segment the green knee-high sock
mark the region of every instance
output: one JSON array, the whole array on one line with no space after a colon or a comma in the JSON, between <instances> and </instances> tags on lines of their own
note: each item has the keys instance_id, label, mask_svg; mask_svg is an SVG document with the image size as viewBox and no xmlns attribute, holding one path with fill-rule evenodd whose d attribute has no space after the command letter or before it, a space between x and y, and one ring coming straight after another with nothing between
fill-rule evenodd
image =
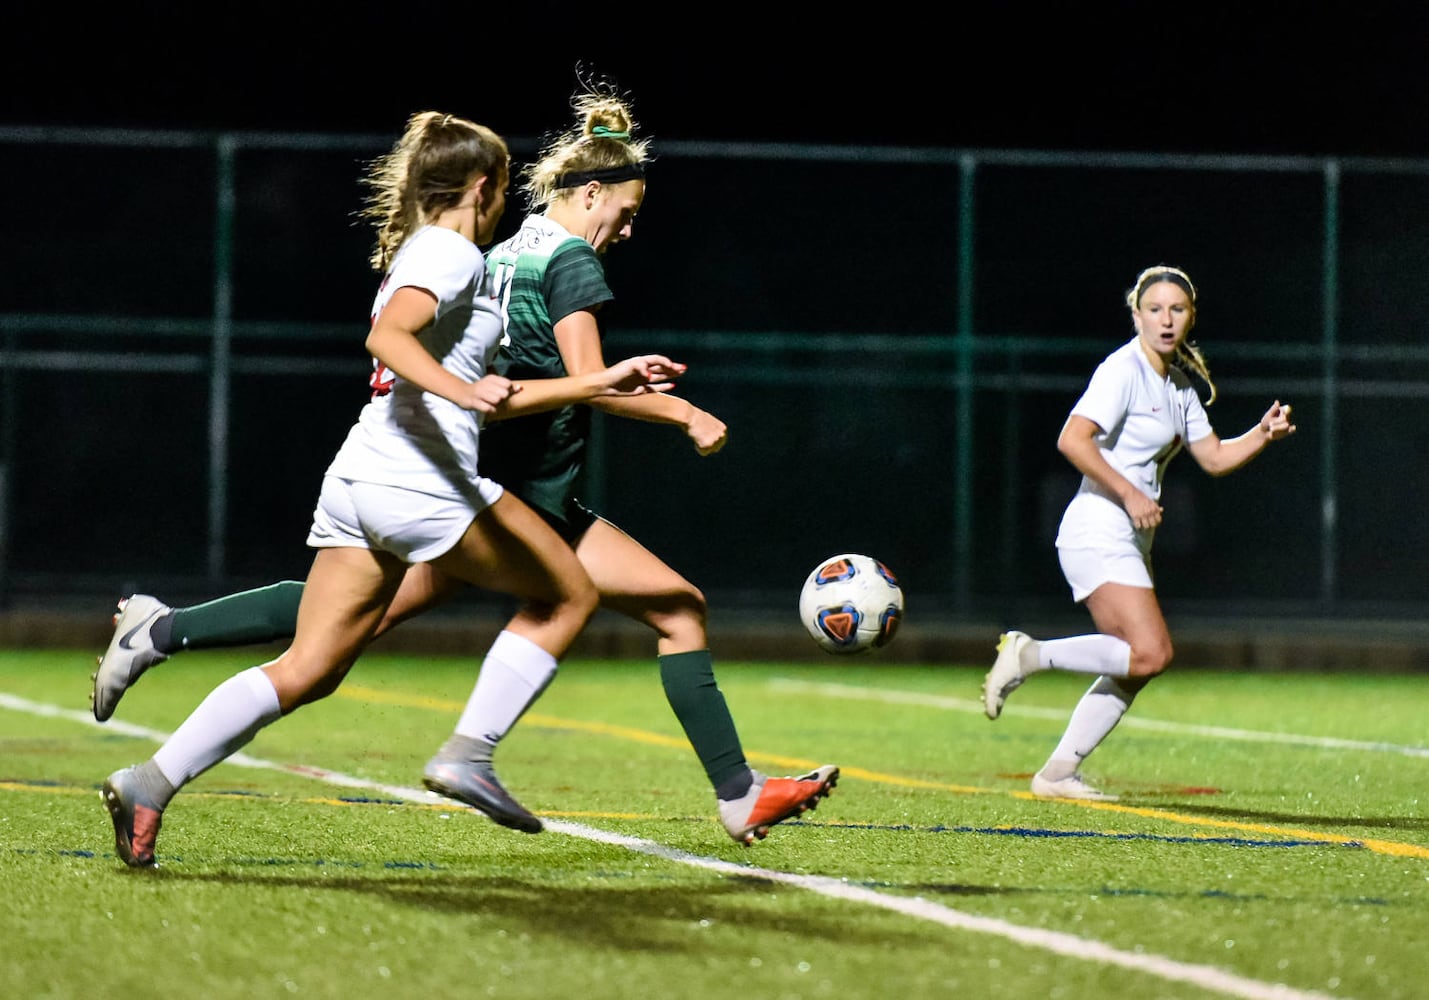
<instances>
[{"instance_id":1,"label":"green knee-high sock","mask_svg":"<svg viewBox=\"0 0 1429 1000\"><path fill-rule=\"evenodd\" d=\"M186 608L177 609L168 617L168 634L161 636L161 621L150 631L159 652L172 652L179 649L213 648L254 644L292 637L295 632L298 608L304 587L302 582L289 580L235 594Z\"/></svg>"},{"instance_id":2,"label":"green knee-high sock","mask_svg":"<svg viewBox=\"0 0 1429 1000\"><path fill-rule=\"evenodd\" d=\"M717 793L724 797L736 797L749 787L750 779L749 768L732 718L714 675L711 654L707 649L659 656L662 684L668 700Z\"/></svg>"}]
</instances>

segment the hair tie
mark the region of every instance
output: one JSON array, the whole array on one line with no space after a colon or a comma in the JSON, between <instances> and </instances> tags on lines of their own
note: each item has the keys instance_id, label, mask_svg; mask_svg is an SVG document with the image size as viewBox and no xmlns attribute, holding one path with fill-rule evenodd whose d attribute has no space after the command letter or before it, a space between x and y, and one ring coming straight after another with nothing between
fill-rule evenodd
<instances>
[{"instance_id":1,"label":"hair tie","mask_svg":"<svg viewBox=\"0 0 1429 1000\"><path fill-rule=\"evenodd\" d=\"M619 131L603 125L595 125L591 131L591 136L595 138L608 138L623 141L628 141L631 137L631 133L627 131Z\"/></svg>"}]
</instances>

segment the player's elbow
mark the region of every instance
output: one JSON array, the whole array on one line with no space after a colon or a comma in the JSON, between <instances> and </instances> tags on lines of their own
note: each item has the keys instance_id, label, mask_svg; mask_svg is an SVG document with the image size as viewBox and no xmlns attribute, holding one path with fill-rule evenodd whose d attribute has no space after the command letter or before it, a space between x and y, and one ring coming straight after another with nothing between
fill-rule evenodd
<instances>
[{"instance_id":1,"label":"player's elbow","mask_svg":"<svg viewBox=\"0 0 1429 1000\"><path fill-rule=\"evenodd\" d=\"M1064 433L1057 438L1057 451L1066 459L1078 468L1083 468L1084 459L1079 460L1079 456L1085 456L1088 450L1095 451L1096 447L1089 439Z\"/></svg>"},{"instance_id":2,"label":"player's elbow","mask_svg":"<svg viewBox=\"0 0 1429 1000\"><path fill-rule=\"evenodd\" d=\"M1243 465L1243 461L1235 461L1233 457L1225 454L1220 449L1207 453L1198 461L1204 472L1215 478L1223 477Z\"/></svg>"}]
</instances>

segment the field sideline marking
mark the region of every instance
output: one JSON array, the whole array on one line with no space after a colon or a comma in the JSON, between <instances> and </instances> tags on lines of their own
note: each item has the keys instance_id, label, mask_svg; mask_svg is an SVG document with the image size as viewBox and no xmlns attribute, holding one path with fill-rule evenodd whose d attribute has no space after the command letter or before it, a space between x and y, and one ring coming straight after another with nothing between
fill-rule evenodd
<instances>
[{"instance_id":1,"label":"field sideline marking","mask_svg":"<svg viewBox=\"0 0 1429 1000\"><path fill-rule=\"evenodd\" d=\"M1000 937L1025 946L1036 947L1071 958L1101 962L1249 1000L1328 1000L1327 994L1247 978L1214 967L1177 961L1163 956L1123 951L1101 942L1066 933L1014 924L1000 919L972 915L920 897L903 897L884 894L831 877L804 875L738 864L690 853L649 841L558 820L547 821L549 829L726 875L757 878L810 891L826 897L857 902L950 927Z\"/></svg>"},{"instance_id":2,"label":"field sideline marking","mask_svg":"<svg viewBox=\"0 0 1429 1000\"><path fill-rule=\"evenodd\" d=\"M1127 714L1118 724L1119 728L1135 728L1253 742L1279 743L1325 749L1337 749L1393 753L1414 757L1429 758L1429 747L1416 747L1384 742L1300 735L1158 720ZM887 703L916 705L964 711L983 716L984 708L980 701L915 692L901 692L822 682L818 683L775 677L767 683L772 687L796 693L819 694L833 698L879 701ZM1035 718L1066 721L1070 710L1018 705L1014 714Z\"/></svg>"},{"instance_id":3,"label":"field sideline marking","mask_svg":"<svg viewBox=\"0 0 1429 1000\"><path fill-rule=\"evenodd\" d=\"M1343 998L1248 978L1211 966L1182 962L1162 956L1121 950L1099 941L967 913L922 898L887 895L831 877L803 875L731 862L691 853L654 842L563 820L546 820L545 825L550 830L725 875L784 884L830 898L862 903L952 928L1001 937L1016 944L1041 949L1075 959L1100 962L1248 1000L1347 1000ZM225 759L223 763L302 776L341 787L373 790L403 801L430 804L435 796L427 791L368 780L318 767L284 764L239 752ZM89 713L36 702L0 692L0 707L31 714L74 721L93 727L163 743L168 733L115 720L100 724ZM453 801L449 807L476 812Z\"/></svg>"}]
</instances>

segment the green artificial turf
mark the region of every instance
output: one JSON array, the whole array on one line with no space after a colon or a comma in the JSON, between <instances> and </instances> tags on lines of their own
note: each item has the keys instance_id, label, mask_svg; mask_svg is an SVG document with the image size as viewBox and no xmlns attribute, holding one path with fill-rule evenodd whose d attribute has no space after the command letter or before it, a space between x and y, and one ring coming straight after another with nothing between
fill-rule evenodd
<instances>
[{"instance_id":1,"label":"green artificial turf","mask_svg":"<svg viewBox=\"0 0 1429 1000\"><path fill-rule=\"evenodd\" d=\"M982 717L977 691L985 665L901 666L887 655L796 664L716 663L751 764L773 774L836 762L843 774L833 797L749 849L731 842L716 819L713 795L663 696L655 661L570 661L495 758L508 789L549 823L540 836L520 834L420 790L421 766L451 730L474 680L477 658L368 655L336 695L262 731L237 761L220 764L184 789L165 814L157 870L130 871L117 858L98 787L111 770L140 761L224 678L271 655L262 650L181 654L144 676L107 725L94 724L86 705L94 654L59 651L0 652L0 982L13 998L181 996L707 998L1138 997L1424 998L1429 980L1429 854L1423 678L1412 676L1173 671L1150 686L1084 770L1122 802L1085 804L1033 800L1027 780L1051 750L1087 677L1040 674L1014 693L997 723Z\"/></svg>"}]
</instances>

